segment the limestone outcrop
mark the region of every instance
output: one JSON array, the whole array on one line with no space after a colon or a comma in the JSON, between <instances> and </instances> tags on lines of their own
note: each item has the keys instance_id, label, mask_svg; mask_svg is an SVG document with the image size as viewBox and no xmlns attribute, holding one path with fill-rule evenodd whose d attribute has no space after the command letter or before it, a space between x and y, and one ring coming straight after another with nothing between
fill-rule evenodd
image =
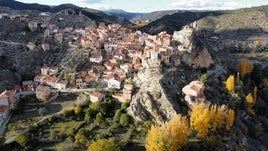
<instances>
[{"instance_id":1,"label":"limestone outcrop","mask_svg":"<svg viewBox=\"0 0 268 151\"><path fill-rule=\"evenodd\" d=\"M151 66L148 68L144 68L144 70L141 70L134 79L136 83L136 86L140 88L139 89L133 97L129 109L128 107L128 112L135 120L142 121L151 120L158 124L162 124L166 121L172 119L173 117L177 115L178 109L178 105L177 105L168 99L163 88L160 83L161 77L162 79L162 75L160 72L160 67L158 66Z\"/></svg>"}]
</instances>

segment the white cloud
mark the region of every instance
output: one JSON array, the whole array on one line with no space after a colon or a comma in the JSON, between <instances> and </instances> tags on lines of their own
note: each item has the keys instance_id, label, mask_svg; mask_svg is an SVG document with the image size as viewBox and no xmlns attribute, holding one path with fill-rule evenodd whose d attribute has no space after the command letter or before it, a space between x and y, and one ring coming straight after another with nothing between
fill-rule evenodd
<instances>
[{"instance_id":1,"label":"white cloud","mask_svg":"<svg viewBox=\"0 0 268 151\"><path fill-rule=\"evenodd\" d=\"M101 3L104 1L102 0L69 0L73 3L83 3L94 4Z\"/></svg>"},{"instance_id":2,"label":"white cloud","mask_svg":"<svg viewBox=\"0 0 268 151\"><path fill-rule=\"evenodd\" d=\"M99 10L103 10L110 9L110 6L109 6L102 1L104 0L69 0L69 2L81 7L85 7Z\"/></svg>"},{"instance_id":3,"label":"white cloud","mask_svg":"<svg viewBox=\"0 0 268 151\"><path fill-rule=\"evenodd\" d=\"M224 1L206 0L178 0L175 2L173 2L169 4L167 4L168 7L172 7L178 9L185 9L202 10L207 10L228 9L234 9L242 7L238 2L230 1Z\"/></svg>"}]
</instances>

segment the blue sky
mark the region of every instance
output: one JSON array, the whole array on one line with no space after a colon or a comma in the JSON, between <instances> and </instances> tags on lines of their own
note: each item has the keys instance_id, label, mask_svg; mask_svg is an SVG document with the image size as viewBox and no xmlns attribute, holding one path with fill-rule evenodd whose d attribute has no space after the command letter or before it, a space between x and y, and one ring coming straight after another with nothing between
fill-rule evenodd
<instances>
[{"instance_id":1,"label":"blue sky","mask_svg":"<svg viewBox=\"0 0 268 151\"><path fill-rule=\"evenodd\" d=\"M19 1L27 3L37 3L51 5L57 5L65 3L71 3L79 6L102 10L109 9L121 9L132 12L148 12L160 10L183 9L187 9L206 10L211 9L215 10L222 9L235 9L245 7L250 7L264 5L268 5L268 1L266 0L210 0L127 0L73 0L17 0Z\"/></svg>"}]
</instances>

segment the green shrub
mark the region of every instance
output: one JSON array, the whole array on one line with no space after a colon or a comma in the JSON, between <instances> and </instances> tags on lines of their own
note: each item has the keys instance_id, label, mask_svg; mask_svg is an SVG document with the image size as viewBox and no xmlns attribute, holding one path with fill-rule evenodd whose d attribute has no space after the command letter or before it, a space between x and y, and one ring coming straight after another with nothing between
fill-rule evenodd
<instances>
[{"instance_id":1,"label":"green shrub","mask_svg":"<svg viewBox=\"0 0 268 151\"><path fill-rule=\"evenodd\" d=\"M125 102L121 104L121 109L126 110L130 105L130 103L129 102Z\"/></svg>"},{"instance_id":2,"label":"green shrub","mask_svg":"<svg viewBox=\"0 0 268 151\"><path fill-rule=\"evenodd\" d=\"M119 121L121 116L124 112L124 110L122 109L118 109L115 113L114 118L113 116L113 121L116 122L118 122Z\"/></svg>"},{"instance_id":3,"label":"green shrub","mask_svg":"<svg viewBox=\"0 0 268 151\"><path fill-rule=\"evenodd\" d=\"M3 144L4 146L5 141L5 137L4 136L0 136L0 148Z\"/></svg>"},{"instance_id":4,"label":"green shrub","mask_svg":"<svg viewBox=\"0 0 268 151\"><path fill-rule=\"evenodd\" d=\"M120 125L124 127L125 127L129 125L130 119L128 115L126 114L122 114L120 117Z\"/></svg>"},{"instance_id":5,"label":"green shrub","mask_svg":"<svg viewBox=\"0 0 268 151\"><path fill-rule=\"evenodd\" d=\"M60 143L62 144L58 144L56 147L56 150L59 151L75 151L76 150L73 144L71 143Z\"/></svg>"},{"instance_id":6,"label":"green shrub","mask_svg":"<svg viewBox=\"0 0 268 151\"><path fill-rule=\"evenodd\" d=\"M88 148L88 151L120 151L120 149L116 143L115 139L98 139L98 140L91 143Z\"/></svg>"},{"instance_id":7,"label":"green shrub","mask_svg":"<svg viewBox=\"0 0 268 151\"><path fill-rule=\"evenodd\" d=\"M103 117L102 113L98 113L96 116L96 119L94 121L95 124L100 127L104 127L105 126L104 123L104 115Z\"/></svg>"},{"instance_id":8,"label":"green shrub","mask_svg":"<svg viewBox=\"0 0 268 151\"><path fill-rule=\"evenodd\" d=\"M61 111L62 116L65 118L69 117L73 115L74 115L74 110L72 110L74 109L70 110L65 109Z\"/></svg>"},{"instance_id":9,"label":"green shrub","mask_svg":"<svg viewBox=\"0 0 268 151\"><path fill-rule=\"evenodd\" d=\"M28 136L29 135L23 134L25 133L20 133L16 138L16 142L22 146L22 147L26 147L30 140Z\"/></svg>"}]
</instances>

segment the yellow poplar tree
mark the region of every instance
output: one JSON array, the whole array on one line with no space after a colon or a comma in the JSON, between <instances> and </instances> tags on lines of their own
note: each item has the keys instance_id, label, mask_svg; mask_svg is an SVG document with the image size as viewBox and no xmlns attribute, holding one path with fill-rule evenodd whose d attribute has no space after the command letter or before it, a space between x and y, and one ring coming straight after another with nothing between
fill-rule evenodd
<instances>
[{"instance_id":1,"label":"yellow poplar tree","mask_svg":"<svg viewBox=\"0 0 268 151\"><path fill-rule=\"evenodd\" d=\"M76 115L81 113L82 111L81 107L78 106L74 108L74 111Z\"/></svg>"},{"instance_id":2,"label":"yellow poplar tree","mask_svg":"<svg viewBox=\"0 0 268 151\"><path fill-rule=\"evenodd\" d=\"M145 146L147 151L162 151L166 150L163 148L166 148L166 144L164 144L165 138L163 131L163 128L159 127L152 126L148 133L148 135L146 141L146 146Z\"/></svg>"},{"instance_id":3,"label":"yellow poplar tree","mask_svg":"<svg viewBox=\"0 0 268 151\"><path fill-rule=\"evenodd\" d=\"M202 139L206 138L207 134L208 136L209 131L211 131L215 133L219 129L221 129L225 127L226 130L230 130L233 124L235 118L234 115L235 114L233 110L229 109L224 105L219 106L218 108L215 104L210 107L210 104L202 103L196 103L191 107L192 111L191 110L190 124L191 128L192 128L198 131L198 137Z\"/></svg>"},{"instance_id":4,"label":"yellow poplar tree","mask_svg":"<svg viewBox=\"0 0 268 151\"><path fill-rule=\"evenodd\" d=\"M246 101L250 106L254 106L255 104L255 100L250 92L246 97Z\"/></svg>"},{"instance_id":5,"label":"yellow poplar tree","mask_svg":"<svg viewBox=\"0 0 268 151\"><path fill-rule=\"evenodd\" d=\"M226 88L228 91L229 92L233 91L234 89L235 83L235 79L233 75L230 75L227 80L226 83Z\"/></svg>"},{"instance_id":6,"label":"yellow poplar tree","mask_svg":"<svg viewBox=\"0 0 268 151\"><path fill-rule=\"evenodd\" d=\"M210 109L211 122L212 126L212 131L215 132L216 132L217 129L220 129L224 127L224 124L225 112L227 109L228 108L224 105L223 105L219 107L218 107L215 105L213 105Z\"/></svg>"},{"instance_id":7,"label":"yellow poplar tree","mask_svg":"<svg viewBox=\"0 0 268 151\"><path fill-rule=\"evenodd\" d=\"M255 114L254 110L251 108L254 106L256 102L256 100L255 95L257 94L254 94L254 98L250 92L246 97L246 101L248 104L247 111L252 114ZM254 91L258 91L255 89L254 87ZM256 93L258 92L253 92Z\"/></svg>"},{"instance_id":8,"label":"yellow poplar tree","mask_svg":"<svg viewBox=\"0 0 268 151\"><path fill-rule=\"evenodd\" d=\"M252 63L249 61L243 61L239 62L239 63L237 67L237 69L241 76L241 79L245 78L244 77L247 73L251 73L254 67Z\"/></svg>"},{"instance_id":9,"label":"yellow poplar tree","mask_svg":"<svg viewBox=\"0 0 268 151\"><path fill-rule=\"evenodd\" d=\"M191 109L192 109L190 120L190 126L194 129L198 130L198 137L202 139L206 137L208 133L211 126L210 122L211 120L210 114L208 106L209 106L209 104L201 103L199 104L197 104L193 105Z\"/></svg>"},{"instance_id":10,"label":"yellow poplar tree","mask_svg":"<svg viewBox=\"0 0 268 151\"><path fill-rule=\"evenodd\" d=\"M228 110L227 114L226 123L226 127L225 125L226 129L226 130L230 130L233 125L235 118L235 114L234 110L230 110L232 109Z\"/></svg>"},{"instance_id":11,"label":"yellow poplar tree","mask_svg":"<svg viewBox=\"0 0 268 151\"><path fill-rule=\"evenodd\" d=\"M75 140L74 143L78 145L87 145L88 141L86 137L86 136L80 134L76 134L75 136Z\"/></svg>"},{"instance_id":12,"label":"yellow poplar tree","mask_svg":"<svg viewBox=\"0 0 268 151\"><path fill-rule=\"evenodd\" d=\"M257 97L257 87L255 85L254 89L253 94L254 92L254 100L256 103Z\"/></svg>"},{"instance_id":13,"label":"yellow poplar tree","mask_svg":"<svg viewBox=\"0 0 268 151\"><path fill-rule=\"evenodd\" d=\"M89 151L120 151L120 149L116 143L114 139L99 139L95 141L94 141L89 145L88 150Z\"/></svg>"},{"instance_id":14,"label":"yellow poplar tree","mask_svg":"<svg viewBox=\"0 0 268 151\"><path fill-rule=\"evenodd\" d=\"M186 117L180 116L182 115L177 115L175 118L161 126L157 127L156 126L152 126L148 133L148 135L146 139L146 144L145 146L147 151L174 151L181 150L188 142L187 136L188 130L188 123Z\"/></svg>"}]
</instances>

